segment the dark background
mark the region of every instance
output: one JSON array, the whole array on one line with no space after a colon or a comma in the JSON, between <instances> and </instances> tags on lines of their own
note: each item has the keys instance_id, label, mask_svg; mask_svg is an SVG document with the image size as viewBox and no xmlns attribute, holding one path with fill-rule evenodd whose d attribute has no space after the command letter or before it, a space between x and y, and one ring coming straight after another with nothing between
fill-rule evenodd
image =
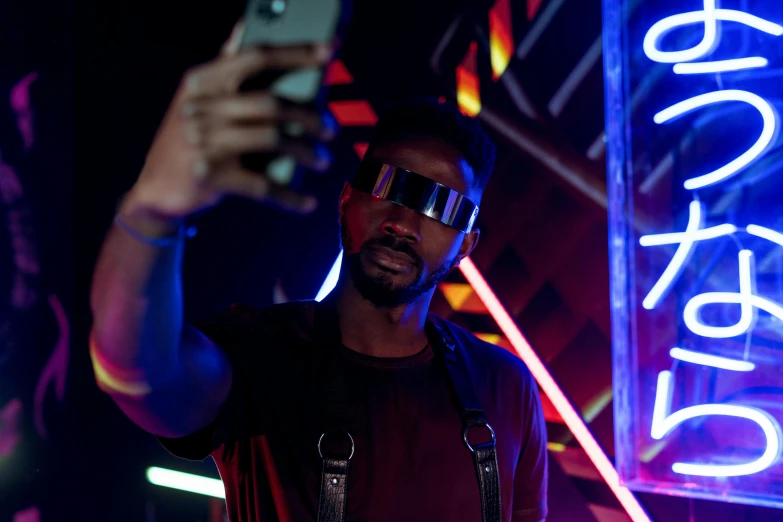
<instances>
[{"instance_id":1,"label":"dark background","mask_svg":"<svg viewBox=\"0 0 783 522\"><path fill-rule=\"evenodd\" d=\"M18 511L38 505L42 521L208 522L207 497L156 488L145 481L144 470L153 465L216 476L212 463L190 463L171 458L153 438L132 425L94 384L87 351L89 281L95 258L119 198L132 184L183 71L214 56L244 8L241 1L214 3L136 0L0 2L0 150L3 160L15 169L25 189L22 204L28 211L41 270L31 278L39 299L26 310L11 310L7 297L12 286L9 235L0 231L0 311L12 318L8 332L0 332L0 409L14 397L22 400L22 440L11 457L0 456L0 522L11 521ZM497 174L489 186L482 212L482 247L474 258L580 409L611 382L610 347L607 335L606 214L515 147L507 137L493 133L501 146ZM344 127L334 148L335 166L327 175L310 179L307 187L320 197L321 207L307 218L283 215L245 202L229 201L199 221L199 235L190 242L185 264L186 315L198 319L240 301L259 306L271 304L276 285L291 299L313 298L338 252L337 194L359 159L352 145L368 140L369 127ZM354 15L339 56L353 75L354 82L331 89L334 100L367 99L375 109L410 95L444 95L453 101L453 80L433 74L429 61L435 46L457 15L486 18L491 1L355 0ZM600 32L600 1L567 0L568 8L556 17L535 52L515 70L534 103L542 107ZM570 449L553 460L550 521L625 521L609 490L584 467L577 447L551 408L547 410L550 439ZM579 164L599 187L603 176L603 156L587 163L583 153L602 128L602 76L599 59L559 122L517 120L569 163ZM780 518L780 511L643 494L642 499L658 521L770 521ZM56 338L56 325L47 297L56 294L68 312L71 344L64 398L60 401L49 385L43 404L47 438L38 435L33 424L35 390ZM37 141L25 153L8 101L9 89L31 71L39 74L31 89ZM612 453L611 402L591 424L602 444ZM455 314L451 318L479 332L497 330L487 318ZM564 273L582 271L592 276L570 293L554 268ZM527 31L524 1L513 1L516 37ZM517 116L508 100L497 98L494 108L510 118ZM552 228L560 233L556 244L537 241ZM433 305L439 313L451 312L439 293ZM579 244L580 259L565 247ZM490 98L498 88L490 86L483 92ZM464 283L457 273L450 282ZM565 34L570 46L562 51ZM486 59L478 65L486 73Z\"/></svg>"}]
</instances>

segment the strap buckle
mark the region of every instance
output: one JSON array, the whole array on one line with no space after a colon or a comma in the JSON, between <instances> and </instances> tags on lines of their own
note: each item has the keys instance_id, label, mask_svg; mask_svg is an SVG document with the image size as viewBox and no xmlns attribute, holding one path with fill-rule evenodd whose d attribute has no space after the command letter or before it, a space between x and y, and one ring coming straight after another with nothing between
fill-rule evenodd
<instances>
[{"instance_id":1,"label":"strap buckle","mask_svg":"<svg viewBox=\"0 0 783 522\"><path fill-rule=\"evenodd\" d=\"M482 421L478 423L471 426L464 426L463 431L463 440L466 446L472 454L476 452L476 448L469 443L468 436L468 432L470 428L475 427L484 427L488 429L492 437L491 443L485 443L479 445L482 446L489 444L494 448L496 445L496 437L495 432L489 423L485 421Z\"/></svg>"},{"instance_id":2,"label":"strap buckle","mask_svg":"<svg viewBox=\"0 0 783 522\"><path fill-rule=\"evenodd\" d=\"M346 431L343 432L347 436L350 441L351 445L351 450L350 454L346 459L350 461L354 454L355 450L355 445L354 440L350 433ZM320 437L318 443L318 451L320 456L323 461L324 458L321 447L322 445L322 441L326 435L325 431ZM494 438L494 432L493 434L493 440Z\"/></svg>"}]
</instances>

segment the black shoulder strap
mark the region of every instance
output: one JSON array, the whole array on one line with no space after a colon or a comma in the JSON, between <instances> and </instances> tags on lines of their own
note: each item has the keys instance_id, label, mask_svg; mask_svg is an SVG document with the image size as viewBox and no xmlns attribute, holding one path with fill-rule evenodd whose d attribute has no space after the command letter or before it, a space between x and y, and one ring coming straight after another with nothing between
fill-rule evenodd
<instances>
[{"instance_id":1,"label":"black shoulder strap","mask_svg":"<svg viewBox=\"0 0 783 522\"><path fill-rule=\"evenodd\" d=\"M348 429L349 407L346 388L344 358L341 354L341 338L336 304L329 298L315 305L314 318L315 334L318 340L319 351L314 360L314 380L320 388L319 393L319 424L322 431L318 443L318 451L323 463L322 469L317 517L317 522L343 522L345 518L349 464L354 452L354 441Z\"/></svg>"},{"instance_id":2,"label":"black shoulder strap","mask_svg":"<svg viewBox=\"0 0 783 522\"><path fill-rule=\"evenodd\" d=\"M495 433L485 417L468 370L468 365L457 349L457 344L447 327L441 327L430 319L427 323L428 337L433 346L443 359L458 403L458 409L463 425L463 442L472 455L480 492L483 522L501 522L501 502ZM492 437L489 441L477 444L471 444L469 434L471 428L484 427Z\"/></svg>"},{"instance_id":3,"label":"black shoulder strap","mask_svg":"<svg viewBox=\"0 0 783 522\"><path fill-rule=\"evenodd\" d=\"M354 452L354 440L347 429L349 408L345 380L344 359L340 353L341 341L338 316L335 303L328 298L315 306L315 328L320 347L319 356L315 357L314 375L321 388L320 399L320 422L323 431L318 443L318 450L323 462L320 489L317 522L343 522L345 517L347 494L347 480L350 460ZM463 441L472 455L480 491L483 522L501 522L501 505L495 434L485 417L484 412L476 395L466 362L457 352L455 340L447 328L439 326L429 319L426 326L428 339L444 363L457 401L458 411L463 424ZM491 435L491 441L473 445L470 441L470 429L484 427ZM334 452L335 447L342 449Z\"/></svg>"}]
</instances>

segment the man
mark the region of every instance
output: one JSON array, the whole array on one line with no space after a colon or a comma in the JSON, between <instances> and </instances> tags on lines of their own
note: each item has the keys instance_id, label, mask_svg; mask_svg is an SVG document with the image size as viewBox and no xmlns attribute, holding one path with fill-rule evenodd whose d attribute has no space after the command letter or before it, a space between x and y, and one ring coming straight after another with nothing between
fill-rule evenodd
<instances>
[{"instance_id":1,"label":"man","mask_svg":"<svg viewBox=\"0 0 783 522\"><path fill-rule=\"evenodd\" d=\"M196 327L183 323L180 273L186 218L212 207L226 195L239 195L304 213L314 208L314 200L270 183L263 175L243 171L238 156L253 151L284 151L311 168L324 169L328 163L313 148L280 132L281 123L295 121L313 137L327 141L334 133L319 115L281 103L267 92L237 93L242 80L265 69L288 69L324 63L330 51L320 46L235 52L236 34L221 57L188 73L158 133L140 177L123 202L98 260L92 294L94 321L90 345L97 381L135 423L158 438L175 455L194 460L213 456L223 479L231 521L489 521L539 522L546 517L546 435L539 397L531 374L517 357L427 313L437 283L475 248L480 233L472 227L494 159L494 147L475 121L442 104L424 103L399 109L381 118L363 162L339 198L339 218L345 257L338 286L324 303L296 302L261 309L240 305Z\"/></svg>"}]
</instances>

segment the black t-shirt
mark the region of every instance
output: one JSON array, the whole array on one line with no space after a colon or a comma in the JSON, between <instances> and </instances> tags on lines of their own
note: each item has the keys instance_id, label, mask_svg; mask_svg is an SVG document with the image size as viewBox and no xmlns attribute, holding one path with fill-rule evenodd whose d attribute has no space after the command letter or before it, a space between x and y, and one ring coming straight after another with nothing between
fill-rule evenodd
<instances>
[{"instance_id":1,"label":"black t-shirt","mask_svg":"<svg viewBox=\"0 0 783 522\"><path fill-rule=\"evenodd\" d=\"M180 439L159 439L173 455L198 461L212 455L224 483L228 513L231 522L315 522L322 465L317 450L318 435L319 380L315 353L320 347L313 325L315 304L309 301L274 306L259 310L241 304L198 327L228 354L234 374L231 393L216 422L200 432ZM346 362L345 379L355 450L348 477L346 521L396 522L481 521L479 490L472 459L462 440L462 425L452 397L446 370L429 346L416 355L402 358L375 358L342 347ZM460 329L461 336L471 336L464 344L476 393L496 434L503 522L538 522L546 517L547 458L545 425L535 381L519 358Z\"/></svg>"}]
</instances>

